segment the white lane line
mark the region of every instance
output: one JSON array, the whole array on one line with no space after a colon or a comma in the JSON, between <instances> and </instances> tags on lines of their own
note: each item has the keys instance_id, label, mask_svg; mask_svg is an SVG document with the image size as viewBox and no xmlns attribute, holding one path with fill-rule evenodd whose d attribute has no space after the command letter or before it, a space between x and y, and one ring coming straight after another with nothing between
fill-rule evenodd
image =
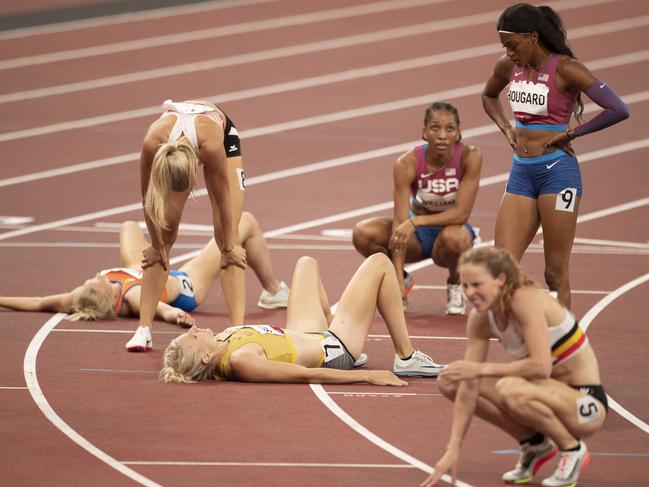
<instances>
[{"instance_id":1,"label":"white lane line","mask_svg":"<svg viewBox=\"0 0 649 487\"><path fill-rule=\"evenodd\" d=\"M194 461L123 461L122 463L128 465L155 466L215 466L224 467L236 466L247 467L285 467L308 468L388 468L405 469L414 468L410 465L402 464L372 464L350 463L346 464L336 463L318 463L276 462L214 462L204 461L200 462Z\"/></svg>"},{"instance_id":2,"label":"white lane line","mask_svg":"<svg viewBox=\"0 0 649 487\"><path fill-rule=\"evenodd\" d=\"M13 69L26 66L32 66L138 50L153 48L241 34L311 24L315 23L397 10L424 5L449 2L454 0L400 0L399 2L385 1L367 4L275 18L189 31L109 44L9 59L0 62L0 70ZM280 48L279 51L289 51L295 48ZM605 3L612 0L600 0L596 3Z\"/></svg>"},{"instance_id":3,"label":"white lane line","mask_svg":"<svg viewBox=\"0 0 649 487\"><path fill-rule=\"evenodd\" d=\"M348 81L412 69L434 66L448 62L455 62L498 53L502 51L501 44L489 44L440 53L428 56L414 58L299 79L231 92L195 97L201 99L210 99L217 104L292 91L344 81ZM245 55L221 58L139 71L99 78L0 94L0 103L5 103L78 92L130 83L145 81L171 76L176 76L237 65L249 61ZM645 27L649 21L646 15L632 18L585 26L571 30L571 39L579 38ZM645 51L638 51L617 56L622 64L638 63L645 59ZM148 107L146 112L136 111L142 116L158 113L159 107ZM269 59L277 58L276 53L264 51L270 55ZM602 68L596 64L588 67L594 70ZM262 60L255 58L254 62Z\"/></svg>"},{"instance_id":4,"label":"white lane line","mask_svg":"<svg viewBox=\"0 0 649 487\"><path fill-rule=\"evenodd\" d=\"M309 117L299 120L303 124L310 125L338 120L338 117L354 118L371 114L394 110L428 103L431 99L460 97L480 93L483 87L484 83L477 84L443 91L386 103L371 105L352 110L348 110L319 116ZM10 132L0 133L0 142L19 139L63 131L78 129L136 118L139 118L159 113L159 107L148 107L109 114L18 130ZM286 130L286 123L278 123L266 127L240 132L243 138ZM606 64L598 69L629 64L634 56L621 55L595 61ZM647 59L647 54L639 54L636 56L642 60ZM649 23L649 16L642 18L645 23ZM590 62L585 64L590 67Z\"/></svg>"},{"instance_id":5,"label":"white lane line","mask_svg":"<svg viewBox=\"0 0 649 487\"><path fill-rule=\"evenodd\" d=\"M402 393L372 392L352 391L348 392L342 391L327 391L327 395L333 395L350 396L357 397L361 396L380 397L406 397L404 396L413 397L417 396L424 397L443 397L443 395L438 393Z\"/></svg>"},{"instance_id":6,"label":"white lane line","mask_svg":"<svg viewBox=\"0 0 649 487\"><path fill-rule=\"evenodd\" d=\"M0 390L28 390L28 387L20 386L0 386Z\"/></svg>"},{"instance_id":7,"label":"white lane line","mask_svg":"<svg viewBox=\"0 0 649 487\"><path fill-rule=\"evenodd\" d=\"M273 2L278 0L213 0L190 5L162 7L146 11L118 14L96 18L60 22L53 24L12 29L0 33L0 41L53 33L57 34L63 32L88 28L93 28L122 23L130 23L162 18L171 16L175 17L189 14L235 7Z\"/></svg>"},{"instance_id":8,"label":"white lane line","mask_svg":"<svg viewBox=\"0 0 649 487\"><path fill-rule=\"evenodd\" d=\"M91 220L98 219L141 209L141 203L133 203L133 204L46 223L39 225L24 228L0 234L0 241L19 236ZM391 208L393 201L389 201L357 210L352 210L335 215L290 226L274 231L264 232L264 236L275 236L332 222L346 219L361 215L385 210ZM649 147L649 138L627 143L588 153L579 156L580 163L609 156L639 149ZM287 171L280 171L258 178L250 178L247 182L247 186L285 177ZM502 174L481 179L480 187L495 184L506 180L509 173L500 173ZM301 173L311 172L321 169L317 164L302 166ZM204 188L195 192L196 197L203 196L208 193ZM296 170L291 175L297 174Z\"/></svg>"},{"instance_id":9,"label":"white lane line","mask_svg":"<svg viewBox=\"0 0 649 487\"><path fill-rule=\"evenodd\" d=\"M644 243L621 241L607 240L575 237L574 241L575 243L592 245L599 246L599 245L606 246L616 246L624 248L633 248L644 249L649 248L649 242Z\"/></svg>"},{"instance_id":10,"label":"white lane line","mask_svg":"<svg viewBox=\"0 0 649 487\"><path fill-rule=\"evenodd\" d=\"M317 384L310 384L310 387L316 396L331 412L348 426L369 441L390 454L415 467L429 474L433 471L432 467L412 456L402 450L387 442L363 426L353 418L336 403L327 393L321 385ZM472 487L470 484L457 480L456 485L460 487ZM450 484L452 482L452 478L446 474L441 477L443 481Z\"/></svg>"},{"instance_id":11,"label":"white lane line","mask_svg":"<svg viewBox=\"0 0 649 487\"><path fill-rule=\"evenodd\" d=\"M404 152L420 141L409 142L358 153L278 171L247 179L246 183L250 185L314 171L350 164L370 159ZM81 163L60 168L7 178L0 181L0 187L7 186L75 173L139 160L139 152L127 154ZM475 137L497 132L498 128L493 124L487 124L462 131L465 138ZM276 133L270 128L279 126L276 124L240 132L243 138L249 139L258 135L266 135L270 133ZM649 100L649 90L621 96L623 100L628 104L640 103ZM334 114L303 119L302 123L309 123L313 125L324 122L325 118L335 117L340 120L344 120L341 116L342 111ZM596 104L588 103L584 105L584 115L601 109ZM446 96L447 92L440 92L426 95L432 97L426 100L426 104L432 99L451 98ZM396 104L396 106L391 105L390 109L398 109L406 107ZM474 85L474 89L478 89L480 85Z\"/></svg>"},{"instance_id":12,"label":"white lane line","mask_svg":"<svg viewBox=\"0 0 649 487\"><path fill-rule=\"evenodd\" d=\"M580 321L582 328L586 331L596 317L611 303L622 295L636 287L649 281L649 272L619 287L602 299L591 308L587 312ZM649 425L634 415L617 402L611 396L607 394L610 408L616 411L619 415L646 433L649 433ZM637 351L642 354L641 350Z\"/></svg>"},{"instance_id":13,"label":"white lane line","mask_svg":"<svg viewBox=\"0 0 649 487\"><path fill-rule=\"evenodd\" d=\"M413 290L433 290L446 291L446 285L424 285L416 284L413 286ZM608 295L611 291L595 290L575 290L571 289L571 294L578 294L597 295L601 294L604 295Z\"/></svg>"},{"instance_id":14,"label":"white lane line","mask_svg":"<svg viewBox=\"0 0 649 487\"><path fill-rule=\"evenodd\" d=\"M244 23L135 40L39 55L28 56L0 61L0 70L62 61L156 47L271 29L301 25L330 20L436 3L442 3L451 0L400 0L400 2L389 1L297 15ZM500 15L501 11L493 11L483 13L374 32L288 47L246 54L242 56L258 56L262 53L276 53L282 56L300 54L326 49L332 49L438 31L471 26L491 22ZM547 4L553 7L564 10L614 2L620 0L559 0ZM173 66L174 69L182 70L182 66ZM232 56L236 59L241 56Z\"/></svg>"},{"instance_id":15,"label":"white lane line","mask_svg":"<svg viewBox=\"0 0 649 487\"><path fill-rule=\"evenodd\" d=\"M34 336L29 345L24 358L24 375L27 386L34 401L46 418L58 429L82 448L95 457L132 480L146 487L163 487L121 463L101 450L81 436L64 421L58 415L52 408L43 393L38 382L36 367L36 361L39 349L50 332L66 315L62 313L58 313L45 323Z\"/></svg>"}]
</instances>

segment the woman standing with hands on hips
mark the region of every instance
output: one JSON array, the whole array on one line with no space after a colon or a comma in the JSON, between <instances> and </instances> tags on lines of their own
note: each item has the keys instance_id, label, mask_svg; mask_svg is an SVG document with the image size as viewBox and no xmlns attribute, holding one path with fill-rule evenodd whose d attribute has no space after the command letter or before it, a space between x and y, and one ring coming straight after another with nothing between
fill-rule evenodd
<instances>
[{"instance_id":1,"label":"woman standing with hands on hips","mask_svg":"<svg viewBox=\"0 0 649 487\"><path fill-rule=\"evenodd\" d=\"M140 161L140 173L145 219L152 244L143 250L143 281L141 294L139 327L125 348L130 351L148 350L151 339L151 330L156 308L167 278L170 250L176 239L181 216L186 202L195 185L197 166L203 164L204 177L211 205L215 240L221 252L221 282L233 325L243 323L245 304L245 291L244 270L246 266L246 254L239 241L238 226L243 206L244 181L239 137L235 127L227 115L213 104L205 101L191 101L179 103L168 100L163 103L164 112L161 117L151 124L145 136Z\"/></svg>"},{"instance_id":2,"label":"woman standing with hands on hips","mask_svg":"<svg viewBox=\"0 0 649 487\"><path fill-rule=\"evenodd\" d=\"M510 250L519 261L541 224L543 228L545 263L545 279L550 289L557 292L560 302L570 307L569 258L575 233L579 204L582 193L582 183L578 163L571 145L573 139L605 128L629 117L628 107L606 83L596 78L573 54L566 42L566 34L559 15L547 6L538 7L521 3L507 8L500 16L497 25L500 40L507 52L497 62L482 94L483 107L504 134L514 151L511 172L497 218L495 232L495 245ZM569 129L572 113L580 123L583 110L582 92L604 110L591 120ZM516 119L515 128L510 125L498 96L509 85L507 96Z\"/></svg>"}]
</instances>

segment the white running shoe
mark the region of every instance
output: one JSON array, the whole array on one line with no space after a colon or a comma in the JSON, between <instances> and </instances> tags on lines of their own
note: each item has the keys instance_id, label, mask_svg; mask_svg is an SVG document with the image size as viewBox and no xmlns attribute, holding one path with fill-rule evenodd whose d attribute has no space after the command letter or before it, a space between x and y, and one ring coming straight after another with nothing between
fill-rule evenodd
<instances>
[{"instance_id":1,"label":"white running shoe","mask_svg":"<svg viewBox=\"0 0 649 487\"><path fill-rule=\"evenodd\" d=\"M362 367L367 364L368 360L368 356L364 353L361 353L354 363L353 366L355 368Z\"/></svg>"},{"instance_id":2,"label":"white running shoe","mask_svg":"<svg viewBox=\"0 0 649 487\"><path fill-rule=\"evenodd\" d=\"M402 359L396 355L393 368L395 375L402 377L437 377L445 365L441 365L434 362L432 358L420 351L416 350L409 359Z\"/></svg>"},{"instance_id":3,"label":"white running shoe","mask_svg":"<svg viewBox=\"0 0 649 487\"><path fill-rule=\"evenodd\" d=\"M548 487L573 487L577 485L577 481L580 471L586 467L590 461L590 453L587 449L586 444L580 440L579 450L575 451L560 451L558 466L553 475L543 480L542 485Z\"/></svg>"},{"instance_id":4,"label":"white running shoe","mask_svg":"<svg viewBox=\"0 0 649 487\"><path fill-rule=\"evenodd\" d=\"M126 349L130 352L145 352L152 349L152 338L149 326L141 327L140 325L136 330L132 338L128 341L126 345Z\"/></svg>"},{"instance_id":5,"label":"white running shoe","mask_svg":"<svg viewBox=\"0 0 649 487\"><path fill-rule=\"evenodd\" d=\"M274 293L270 293L269 291L263 290L258 300L257 306L264 309L270 309L287 308L290 289L283 281L279 283L277 291Z\"/></svg>"},{"instance_id":6,"label":"white running shoe","mask_svg":"<svg viewBox=\"0 0 649 487\"><path fill-rule=\"evenodd\" d=\"M544 441L537 445L524 444L521 448L520 455L517 463L514 469L503 474L502 478L505 483L514 484L525 484L531 481L543 464L555 456L557 452L555 445L547 436Z\"/></svg>"},{"instance_id":7,"label":"white running shoe","mask_svg":"<svg viewBox=\"0 0 649 487\"><path fill-rule=\"evenodd\" d=\"M465 306L464 295L460 284L447 284L447 308L446 313L450 315L465 315Z\"/></svg>"}]
</instances>

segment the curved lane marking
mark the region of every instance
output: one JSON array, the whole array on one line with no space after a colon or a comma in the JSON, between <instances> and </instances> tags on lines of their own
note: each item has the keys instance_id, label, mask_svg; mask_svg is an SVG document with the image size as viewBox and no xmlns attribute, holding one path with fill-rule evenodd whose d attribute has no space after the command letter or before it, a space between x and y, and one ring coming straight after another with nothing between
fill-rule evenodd
<instances>
[{"instance_id":1,"label":"curved lane marking","mask_svg":"<svg viewBox=\"0 0 649 487\"><path fill-rule=\"evenodd\" d=\"M328 394L320 384L310 384L310 387L318 399L337 417L355 431L380 448L392 455L417 468L429 474L435 470L430 466L389 443L370 431L359 423L341 408ZM472 487L470 484L457 480L456 485L460 487ZM452 480L450 476L445 474L441 477L443 481L451 484Z\"/></svg>"},{"instance_id":2,"label":"curved lane marking","mask_svg":"<svg viewBox=\"0 0 649 487\"><path fill-rule=\"evenodd\" d=\"M39 385L36 370L36 360L39 349L51 330L68 315L62 313L58 313L48 320L34 336L27 349L24 360L24 376L29 391L35 403L48 420L59 430L92 455L134 481L146 487L162 487L161 485L147 478L113 458L95 446L80 435L65 422L52 408L45 397Z\"/></svg>"},{"instance_id":3,"label":"curved lane marking","mask_svg":"<svg viewBox=\"0 0 649 487\"><path fill-rule=\"evenodd\" d=\"M641 284L649 281L649 272L619 287L603 298L598 302L584 315L580 321L583 329L586 331L595 317L613 301L625 293ZM607 396L611 409L615 410L622 417L646 433L649 433L649 425L631 413L622 406L609 395Z\"/></svg>"}]
</instances>

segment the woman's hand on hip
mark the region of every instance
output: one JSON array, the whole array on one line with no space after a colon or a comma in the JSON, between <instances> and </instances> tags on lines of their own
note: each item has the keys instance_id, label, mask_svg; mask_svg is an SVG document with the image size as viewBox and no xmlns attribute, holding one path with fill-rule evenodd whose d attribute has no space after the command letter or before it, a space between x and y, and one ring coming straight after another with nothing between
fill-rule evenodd
<instances>
[{"instance_id":1,"label":"woman's hand on hip","mask_svg":"<svg viewBox=\"0 0 649 487\"><path fill-rule=\"evenodd\" d=\"M563 150L571 156L575 157L575 152L571 144L572 139L570 138L569 131L560 132L550 138L544 145L545 148L552 147L556 147Z\"/></svg>"}]
</instances>

